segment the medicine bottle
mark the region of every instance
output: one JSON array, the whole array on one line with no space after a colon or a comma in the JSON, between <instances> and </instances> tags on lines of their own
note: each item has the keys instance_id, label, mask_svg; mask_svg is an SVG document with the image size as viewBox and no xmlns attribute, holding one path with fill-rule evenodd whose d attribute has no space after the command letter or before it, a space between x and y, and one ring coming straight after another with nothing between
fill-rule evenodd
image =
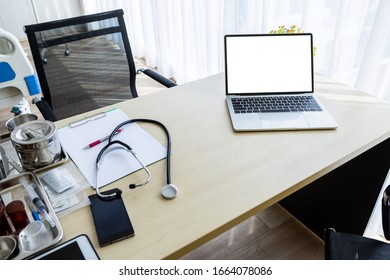
<instances>
[{"instance_id":1,"label":"medicine bottle","mask_svg":"<svg viewBox=\"0 0 390 280\"><path fill-rule=\"evenodd\" d=\"M15 200L6 205L6 211L8 215L11 220L16 232L17 232L21 230L27 226L28 223L29 225L29 220L25 210L25 207L23 202L19 200Z\"/></svg>"},{"instance_id":2,"label":"medicine bottle","mask_svg":"<svg viewBox=\"0 0 390 280\"><path fill-rule=\"evenodd\" d=\"M5 212L5 207L3 203L1 201L0 204L0 236L3 235L7 235L11 233L11 229L8 223Z\"/></svg>"}]
</instances>

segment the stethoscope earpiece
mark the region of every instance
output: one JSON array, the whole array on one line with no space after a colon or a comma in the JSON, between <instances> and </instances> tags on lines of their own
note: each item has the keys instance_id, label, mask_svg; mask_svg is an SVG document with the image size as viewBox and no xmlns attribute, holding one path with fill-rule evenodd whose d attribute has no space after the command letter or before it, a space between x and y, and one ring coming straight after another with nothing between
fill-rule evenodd
<instances>
[{"instance_id":1,"label":"stethoscope earpiece","mask_svg":"<svg viewBox=\"0 0 390 280\"><path fill-rule=\"evenodd\" d=\"M122 192L122 190L118 189L116 192L116 197L117 197L121 196Z\"/></svg>"}]
</instances>

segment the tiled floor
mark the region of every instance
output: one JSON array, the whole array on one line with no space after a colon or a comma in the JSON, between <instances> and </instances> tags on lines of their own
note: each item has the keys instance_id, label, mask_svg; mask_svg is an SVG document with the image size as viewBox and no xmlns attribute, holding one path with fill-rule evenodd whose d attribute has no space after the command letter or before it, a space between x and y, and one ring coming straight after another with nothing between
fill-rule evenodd
<instances>
[{"instance_id":1,"label":"tiled floor","mask_svg":"<svg viewBox=\"0 0 390 280\"><path fill-rule=\"evenodd\" d=\"M264 259L283 260L301 260L308 259L319 260L323 259L323 241L304 226L279 205L277 204L261 212L198 248L181 258L187 260L206 259L210 260L223 259L238 259L243 260Z\"/></svg>"}]
</instances>

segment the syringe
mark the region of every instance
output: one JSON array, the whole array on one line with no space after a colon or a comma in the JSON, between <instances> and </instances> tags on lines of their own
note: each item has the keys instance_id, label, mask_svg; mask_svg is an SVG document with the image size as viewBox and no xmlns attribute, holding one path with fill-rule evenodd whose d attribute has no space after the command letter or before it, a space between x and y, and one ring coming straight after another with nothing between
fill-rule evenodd
<instances>
[{"instance_id":1,"label":"syringe","mask_svg":"<svg viewBox=\"0 0 390 280\"><path fill-rule=\"evenodd\" d=\"M22 177L19 181L24 187L26 191L32 202L36 208L37 211L42 214L47 221L51 226L51 227L55 227L56 226L54 222L50 216L47 212L47 208L43 201L42 200L36 192L33 186L34 184L33 183L29 184L26 179L27 178Z\"/></svg>"}]
</instances>

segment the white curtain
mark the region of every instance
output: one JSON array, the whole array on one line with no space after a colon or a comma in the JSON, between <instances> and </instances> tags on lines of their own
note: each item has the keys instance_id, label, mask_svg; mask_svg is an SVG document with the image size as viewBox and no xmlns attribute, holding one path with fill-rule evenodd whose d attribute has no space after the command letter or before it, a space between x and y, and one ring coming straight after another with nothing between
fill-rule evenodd
<instances>
[{"instance_id":1,"label":"white curtain","mask_svg":"<svg viewBox=\"0 0 390 280\"><path fill-rule=\"evenodd\" d=\"M390 45L389 40L390 16L390 1L384 0L213 0L82 0L86 14L120 8L124 10L128 32L133 53L137 57L144 57L149 66L156 66L164 76L175 77L179 84L224 71L223 55L223 35L235 33L267 33L281 25L288 27L295 24L305 31L313 33L314 43L317 48L315 60L315 71L336 80L359 88L371 94L390 101Z\"/></svg>"}]
</instances>

